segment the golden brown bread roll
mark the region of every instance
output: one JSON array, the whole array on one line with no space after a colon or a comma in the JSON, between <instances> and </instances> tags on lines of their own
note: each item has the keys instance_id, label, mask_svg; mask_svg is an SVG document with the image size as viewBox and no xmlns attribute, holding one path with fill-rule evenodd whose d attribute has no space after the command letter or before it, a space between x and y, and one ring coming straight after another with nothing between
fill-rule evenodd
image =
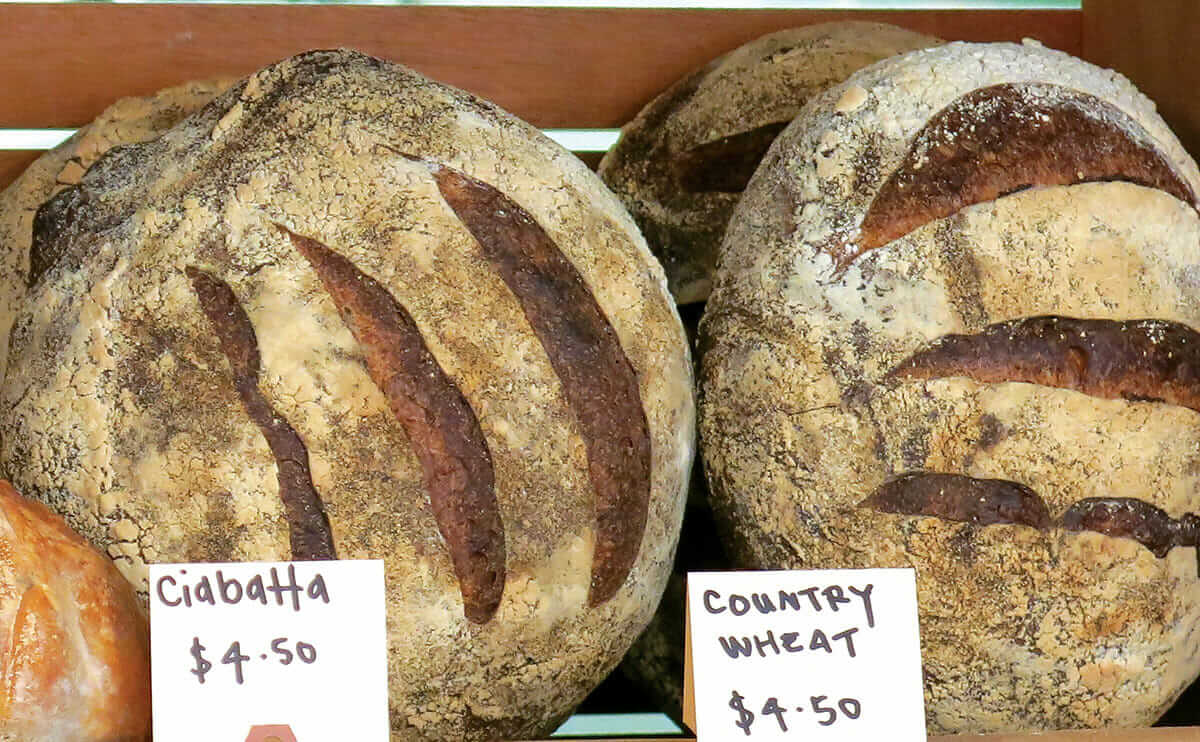
<instances>
[{"instance_id":1,"label":"golden brown bread roll","mask_svg":"<svg viewBox=\"0 0 1200 742\"><path fill-rule=\"evenodd\" d=\"M28 284L14 327L2 429L5 466L35 497L51 502L88 538L113 552L126 577L143 590L149 562L354 558L383 558L387 577L391 723L397 739L488 739L547 735L612 667L652 613L669 573L695 443L689 352L661 271L619 203L582 163L529 126L491 105L394 64L346 51L308 53L261 70L151 141L112 149L79 179L40 207L31 223Z\"/></svg>"},{"instance_id":2,"label":"golden brown bread roll","mask_svg":"<svg viewBox=\"0 0 1200 742\"><path fill-rule=\"evenodd\" d=\"M704 301L708 295L724 228L743 189L772 141L814 95L838 83L857 70L889 56L942 43L939 39L886 24L853 21L819 24L773 32L726 53L680 81L649 103L623 130L619 141L604 157L597 172L630 211L656 256L663 263L673 295L680 305Z\"/></svg>"},{"instance_id":3,"label":"golden brown bread roll","mask_svg":"<svg viewBox=\"0 0 1200 742\"><path fill-rule=\"evenodd\" d=\"M8 483L0 480L0 739L47 742L138 742L150 739L149 624L131 587L108 558L99 553L44 506L20 496Z\"/></svg>"},{"instance_id":4,"label":"golden brown bread roll","mask_svg":"<svg viewBox=\"0 0 1200 742\"><path fill-rule=\"evenodd\" d=\"M1200 221L1196 213L1197 168L1147 101L1123 77L1033 44L952 44L883 61L817 98L769 154L729 225L720 273L702 324L702 439L715 508L733 526L736 557L751 567L913 566L917 572L929 729L937 734L1151 724L1200 671L1200 586L1195 549L1200 498L1200 333Z\"/></svg>"}]
</instances>

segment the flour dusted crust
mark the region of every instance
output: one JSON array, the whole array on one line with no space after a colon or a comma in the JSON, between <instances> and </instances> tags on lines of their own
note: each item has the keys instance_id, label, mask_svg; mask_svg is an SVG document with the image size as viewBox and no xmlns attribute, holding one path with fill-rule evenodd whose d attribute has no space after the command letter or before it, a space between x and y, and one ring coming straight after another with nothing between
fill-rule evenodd
<instances>
[{"instance_id":1,"label":"flour dusted crust","mask_svg":"<svg viewBox=\"0 0 1200 742\"><path fill-rule=\"evenodd\" d=\"M109 107L95 120L37 160L0 194L0 337L6 338L14 315L22 299L29 268L28 260L34 215L39 206L59 190L75 183L100 156L116 145L136 143L153 138L205 104L232 84L233 79L191 82L163 90L151 96L121 99ZM7 343L0 343L0 374L5 366L8 349Z\"/></svg>"},{"instance_id":2,"label":"flour dusted crust","mask_svg":"<svg viewBox=\"0 0 1200 742\"><path fill-rule=\"evenodd\" d=\"M701 435L714 506L734 534L732 547L746 567L913 566L917 573L930 733L975 733L1077 727L1150 725L1200 671L1200 590L1195 549L1179 544L1163 555L1123 533L1067 526L1090 498L1131 498L1181 524L1200 507L1200 419L1196 410L1154 394L1101 394L1086 383L1053 385L973 376L964 369L912 379L896 369L954 335L982 336L988 327L1020 328L1043 316L1108 321L1109 340L1149 328L1148 345L1156 350L1161 328L1200 329L1200 225L1194 205L1162 190L1120 181L1036 187L966 206L864 252L855 243L866 214L926 122L962 97L989 86L1045 82L1096 97L1122 114L1110 116L1169 163L1174 176L1195 193L1198 171L1145 99L1120 76L1034 45L953 44L889 60L861 72L819 97L778 142L752 181L725 237L722 267L702 324ZM884 511L880 503L911 477L938 484L937 493L952 500L957 491L986 491L995 505L1022 487L1045 504L1041 515L1017 518L1002 509L965 516L934 500ZM1103 372L1108 359L1063 341L1059 348L1081 377ZM1020 359L982 357L978 361L1017 368ZM1197 370L1182 359L1173 370L1183 379Z\"/></svg>"},{"instance_id":3,"label":"flour dusted crust","mask_svg":"<svg viewBox=\"0 0 1200 742\"><path fill-rule=\"evenodd\" d=\"M492 739L546 735L608 671L650 616L669 574L693 452L694 419L689 352L662 273L619 203L579 161L525 124L491 105L390 63L343 51L310 53L265 68L149 143L114 150L39 212L40 225L61 239L34 241L33 282L15 324L3 422L3 462L16 480L113 555L128 579L144 591L147 562L286 559L298 548L297 517L283 502L285 468L294 485L299 439L337 558L384 558L387 572L391 723L397 739ZM644 534L610 595L603 594L593 573L600 500L594 461L604 458L571 391L580 362L535 333L539 298L511 289L493 265L496 233L515 234L563 275L571 290L597 305L607 325L569 305L554 315L627 357L649 440ZM421 375L402 377L414 354L397 359L373 332L414 332L476 418L490 458L504 560L481 567L501 571L503 595L467 616L459 556L470 562L474 541L455 541L478 524L471 512L439 510L458 475L428 488L425 461L479 468L481 454L453 432L470 428L428 412L461 408L430 401ZM427 415L412 416L392 384L412 378ZM471 216L471 197L501 205ZM607 356L590 361L609 374ZM321 531L319 518L299 525Z\"/></svg>"},{"instance_id":4,"label":"flour dusted crust","mask_svg":"<svg viewBox=\"0 0 1200 742\"><path fill-rule=\"evenodd\" d=\"M657 257L663 262L673 294L681 305L704 300L708 295L721 237L744 183L743 176L730 174L742 170L747 177L773 138L800 111L808 99L861 68L892 55L942 43L939 39L885 24L862 22L835 22L773 32L733 50L681 80L650 103L623 130L621 139L600 163L601 178L618 194L638 223Z\"/></svg>"}]
</instances>

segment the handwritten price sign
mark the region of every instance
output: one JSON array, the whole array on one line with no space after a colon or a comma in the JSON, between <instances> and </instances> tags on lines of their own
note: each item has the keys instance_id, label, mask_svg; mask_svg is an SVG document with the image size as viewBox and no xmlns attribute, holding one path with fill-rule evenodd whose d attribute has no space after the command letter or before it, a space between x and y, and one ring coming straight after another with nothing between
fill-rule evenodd
<instances>
[{"instance_id":1,"label":"handwritten price sign","mask_svg":"<svg viewBox=\"0 0 1200 742\"><path fill-rule=\"evenodd\" d=\"M695 696L696 730L699 741L751 738L755 740L821 739L832 742L879 738L905 742L926 742L915 585L913 570L855 570L690 573L688 584L691 656Z\"/></svg>"},{"instance_id":2,"label":"handwritten price sign","mask_svg":"<svg viewBox=\"0 0 1200 742\"><path fill-rule=\"evenodd\" d=\"M274 655L280 665L289 665L298 658L303 664L313 664L317 657L316 648L312 644L300 641L295 643L294 651L287 648L288 637L282 637L271 641L270 646L271 656L264 652L259 656L264 662ZM242 654L240 641L234 641L219 659L222 664L232 665L236 683L240 685L246 682L242 666L253 659L249 656ZM204 684L206 676L214 665L204 656L207 648L201 644L199 637L194 637L190 653L195 661L195 667L190 671L196 675L199 683Z\"/></svg>"},{"instance_id":3,"label":"handwritten price sign","mask_svg":"<svg viewBox=\"0 0 1200 742\"><path fill-rule=\"evenodd\" d=\"M819 726L830 726L838 721L840 708L842 718L858 719L862 712L861 702L853 698L844 698L837 701L835 705L826 705L828 696L823 695L810 697L810 709L824 717L816 720ZM772 695L764 704L760 713L765 717L774 717L781 732L787 732L789 728L784 716L791 710L801 712L806 709L803 705L791 708L780 704L780 700ZM738 713L738 720L734 722L736 727L740 727L748 737L751 733L751 728L757 716L745 706L745 698L734 689L728 706Z\"/></svg>"},{"instance_id":4,"label":"handwritten price sign","mask_svg":"<svg viewBox=\"0 0 1200 742\"><path fill-rule=\"evenodd\" d=\"M215 739L243 740L251 730L289 726L299 740L352 739L363 742L388 742L387 691L383 564L379 561L331 561L325 562L153 565L150 571L154 732L156 742L209 742Z\"/></svg>"}]
</instances>

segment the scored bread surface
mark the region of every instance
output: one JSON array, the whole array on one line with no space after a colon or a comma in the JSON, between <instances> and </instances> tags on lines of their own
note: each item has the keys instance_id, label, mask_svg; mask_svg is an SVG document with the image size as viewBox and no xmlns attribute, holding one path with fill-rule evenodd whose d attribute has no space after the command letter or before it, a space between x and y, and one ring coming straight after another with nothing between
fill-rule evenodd
<instances>
[{"instance_id":1,"label":"scored bread surface","mask_svg":"<svg viewBox=\"0 0 1200 742\"><path fill-rule=\"evenodd\" d=\"M547 734L613 666L653 611L670 569L693 450L691 369L684 335L658 267L625 212L582 163L525 124L484 102L386 62L344 51L311 53L266 67L153 141L112 151L89 169L76 190L55 196L37 215L54 241L34 238L30 289L14 324L2 457L15 479L117 558L118 566L143 591L149 562L287 559L296 553L386 560L391 728L402 739L483 739ZM595 394L634 403L642 424L613 405L583 406L590 372L633 381L630 388ZM450 172L495 200L478 220L437 175ZM534 299L541 291L587 297L597 309L585 317L570 303L551 316ZM514 252L496 260L535 260L509 282L487 251L497 233ZM605 477L632 477L632 500L608 495ZM539 335L538 322L570 340L556 345ZM607 508L634 526L614 535ZM632 475L609 461L645 461Z\"/></svg>"},{"instance_id":2,"label":"scored bread surface","mask_svg":"<svg viewBox=\"0 0 1200 742\"><path fill-rule=\"evenodd\" d=\"M726 235L721 269L701 327L701 433L713 501L741 564L758 568L916 566L930 732L975 733L1152 723L1200 671L1200 597L1191 513L1200 508L1200 418L1171 385L1198 377L1189 343L1200 324L1200 226L1195 207L1197 169L1145 99L1123 77L1032 44L952 44L879 63L819 97L779 140L752 181ZM1036 91L1053 84L1056 95L1158 156L1183 190L1122 182L1083 182L1045 177L928 218L881 245L863 250L861 228L884 186L912 153L927 122L976 90L1003 85ZM972 134L964 129L928 146L945 149L915 166L969 156L954 148Z\"/></svg>"},{"instance_id":3,"label":"scored bread surface","mask_svg":"<svg viewBox=\"0 0 1200 742\"><path fill-rule=\"evenodd\" d=\"M853 21L811 25L767 34L720 57L681 80L648 104L623 130L620 141L605 155L597 171L631 212L666 271L671 289L680 305L707 298L723 231L745 183L773 139L812 97L861 68L892 55L941 43L939 39L886 24Z\"/></svg>"}]
</instances>

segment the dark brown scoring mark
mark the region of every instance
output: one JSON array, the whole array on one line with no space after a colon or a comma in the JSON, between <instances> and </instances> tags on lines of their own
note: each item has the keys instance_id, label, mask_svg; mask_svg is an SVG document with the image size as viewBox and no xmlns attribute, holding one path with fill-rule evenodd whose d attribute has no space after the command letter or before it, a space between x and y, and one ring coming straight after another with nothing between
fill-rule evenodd
<instances>
[{"instance_id":1,"label":"dark brown scoring mark","mask_svg":"<svg viewBox=\"0 0 1200 742\"><path fill-rule=\"evenodd\" d=\"M360 271L351 262L314 239L295 234L280 225L294 247L310 262L358 343L365 347L368 373L387 398L390 407L409 438L422 467L424 484L440 531L446 541L460 587L466 618L476 623L488 622L499 606L505 582L506 568L505 538L494 488L494 475L490 453L476 416L464 396L435 360L411 316L383 285Z\"/></svg>"},{"instance_id":2,"label":"dark brown scoring mark","mask_svg":"<svg viewBox=\"0 0 1200 742\"><path fill-rule=\"evenodd\" d=\"M261 362L256 335L249 318L230 287L219 279L190 265L185 270L201 307L218 337L219 344L231 367L234 383L248 415L261 431L276 461L279 489L289 527L291 554L293 560L324 560L337 558L331 528L319 494L313 485L306 446L295 431L272 407L258 387Z\"/></svg>"},{"instance_id":3,"label":"dark brown scoring mark","mask_svg":"<svg viewBox=\"0 0 1200 742\"><path fill-rule=\"evenodd\" d=\"M911 379L927 379L960 375L987 383L1023 382L1076 390L1094 397L1164 402L1200 411L1200 334L1183 324L1160 320L1138 320L1124 321L1043 316L990 324L978 335L945 335L897 366L887 376Z\"/></svg>"},{"instance_id":4,"label":"dark brown scoring mark","mask_svg":"<svg viewBox=\"0 0 1200 742\"><path fill-rule=\"evenodd\" d=\"M1073 504L1062 516L1062 528L1073 531L1092 531L1113 537L1134 539L1154 553L1157 557L1162 558L1175 546L1200 546L1200 518L1193 514L1186 514L1177 520L1173 519L1164 511L1144 501L1131 498L1089 498Z\"/></svg>"},{"instance_id":5,"label":"dark brown scoring mark","mask_svg":"<svg viewBox=\"0 0 1200 742\"><path fill-rule=\"evenodd\" d=\"M951 215L962 208L1028 188L1101 181L1124 181L1162 190L1195 207L1196 196L1163 155L1147 143L1152 140L1138 123L1113 105L1085 93L1046 83L1007 84L983 88L964 95L934 116L917 135L903 162L878 191L862 222L856 244L842 247L845 252L834 256L843 269L862 253L886 244L931 221Z\"/></svg>"},{"instance_id":6,"label":"dark brown scoring mark","mask_svg":"<svg viewBox=\"0 0 1200 742\"><path fill-rule=\"evenodd\" d=\"M68 227L74 221L87 199L86 193L77 185L65 189L41 205L35 213L32 228L29 258L30 264L27 280L27 285L32 288L62 257L65 249Z\"/></svg>"},{"instance_id":7,"label":"dark brown scoring mark","mask_svg":"<svg viewBox=\"0 0 1200 742\"><path fill-rule=\"evenodd\" d=\"M578 422L587 453L590 479L596 494L596 534L589 599L592 606L612 598L626 578L639 552L648 514L651 461L650 438L635 371L609 321L575 267L528 212L492 186L447 166L404 155L429 167L444 199L479 243L486 258L514 294L562 385L563 393Z\"/></svg>"},{"instance_id":8,"label":"dark brown scoring mark","mask_svg":"<svg viewBox=\"0 0 1200 742\"><path fill-rule=\"evenodd\" d=\"M905 473L881 485L862 505L887 513L928 516L980 525L1005 524L1018 524L1043 529L1051 525L1048 510L1042 498L1026 486L1006 480L973 478L965 475L922 472Z\"/></svg>"},{"instance_id":9,"label":"dark brown scoring mark","mask_svg":"<svg viewBox=\"0 0 1200 742\"><path fill-rule=\"evenodd\" d=\"M977 525L1009 524L1029 526L1043 531L1055 526L1074 532L1090 531L1111 537L1135 540L1159 558L1164 558L1174 546L1200 546L1200 516L1188 513L1176 520L1152 504L1133 498L1087 498L1072 505L1057 523L1050 520L1046 504L1040 496L1024 485L1007 480L979 479L964 475L926 472L908 472L880 485L860 506L891 514L934 517Z\"/></svg>"},{"instance_id":10,"label":"dark brown scoring mark","mask_svg":"<svg viewBox=\"0 0 1200 742\"><path fill-rule=\"evenodd\" d=\"M691 193L710 192L739 193L743 191L770 146L790 121L772 123L706 143L675 155L671 164L672 171L681 188Z\"/></svg>"}]
</instances>

